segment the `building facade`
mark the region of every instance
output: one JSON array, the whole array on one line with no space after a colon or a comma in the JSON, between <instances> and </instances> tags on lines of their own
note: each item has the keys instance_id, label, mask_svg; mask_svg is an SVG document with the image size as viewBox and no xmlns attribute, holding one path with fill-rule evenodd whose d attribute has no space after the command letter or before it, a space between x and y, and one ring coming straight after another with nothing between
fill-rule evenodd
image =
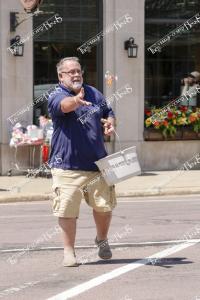
<instances>
[{"instance_id":1,"label":"building facade","mask_svg":"<svg viewBox=\"0 0 200 300\"><path fill-rule=\"evenodd\" d=\"M179 82L184 75L195 70L200 71L200 54L199 27L197 23L187 35L180 36L162 49L161 53L154 54L147 50L149 46L161 38L171 30L183 23L198 12L198 0L180 0L171 1L163 0L123 0L82 0L78 1L66 0L44 0L40 9L42 13L32 16L25 13L19 0L0 0L0 22L1 26L0 41L0 172L3 176L11 167L11 163L14 159L14 150L9 147L10 134L13 124L8 119L24 107L29 106L20 116L20 121L26 126L33 123L37 124L39 115L47 115L47 105L45 101L39 104L30 106L33 102L34 98L43 93L51 86L57 83L57 78L55 66L59 59L66 56L78 56L85 72L84 78L86 83L96 86L107 97L118 94L125 86L129 86L129 92L119 97L113 97L112 105L117 118L117 131L119 139L115 135L107 145L110 152L136 145L141 166L143 170L173 170L200 151L200 140L182 140L160 141L144 140L144 110L150 106L162 107L172 99L178 96L180 91ZM24 40L24 53L21 57L15 56L7 49L10 45L10 40L18 35ZM137 58L128 58L128 52L124 48L124 43L132 36L138 47ZM103 36L99 34L99 40L88 48L86 52L77 49L87 41L103 31ZM28 152L25 148L19 153L18 160L28 164ZM107 74L112 75L109 82Z\"/></svg>"}]
</instances>

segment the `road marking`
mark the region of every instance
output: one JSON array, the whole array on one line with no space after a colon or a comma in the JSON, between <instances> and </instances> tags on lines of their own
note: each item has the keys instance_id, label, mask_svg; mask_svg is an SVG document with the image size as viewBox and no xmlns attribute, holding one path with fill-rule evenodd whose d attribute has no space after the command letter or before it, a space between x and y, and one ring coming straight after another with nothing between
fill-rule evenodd
<instances>
[{"instance_id":1,"label":"road marking","mask_svg":"<svg viewBox=\"0 0 200 300\"><path fill-rule=\"evenodd\" d=\"M131 271L148 264L150 263L149 260L150 258L159 259L166 257L180 251L196 244L200 242L200 240L199 240L192 243L184 243L180 245L176 245L170 248L168 248L160 252L154 254L142 260L128 264L122 267L120 267L109 272L99 276L81 284L63 292L56 295L47 299L48 300L65 300L73 297L83 293L112 279L120 276L126 273Z\"/></svg>"},{"instance_id":2,"label":"road marking","mask_svg":"<svg viewBox=\"0 0 200 300\"><path fill-rule=\"evenodd\" d=\"M190 240L173 240L167 241L145 242L131 243L133 242L115 243L109 243L112 249L118 248L119 247L120 248L125 247L123 248L130 247L128 248L136 247L155 246L160 246L174 244L179 244L187 242L188 244L193 243L198 243L200 240L200 239L192 239ZM48 246L46 247L35 247L34 249L18 248L4 249L0 249L0 253L12 253L25 251L28 252L40 251L59 250L63 250L63 247L57 246L59 247L53 246ZM96 247L96 245L78 245L74 247L76 248L74 249L95 249Z\"/></svg>"}]
</instances>

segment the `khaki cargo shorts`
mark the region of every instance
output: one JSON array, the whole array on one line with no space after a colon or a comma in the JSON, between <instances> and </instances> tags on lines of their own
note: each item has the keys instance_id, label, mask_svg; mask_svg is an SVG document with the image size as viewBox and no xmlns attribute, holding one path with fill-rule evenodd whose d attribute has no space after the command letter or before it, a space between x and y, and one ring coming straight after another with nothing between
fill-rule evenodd
<instances>
[{"instance_id":1,"label":"khaki cargo shorts","mask_svg":"<svg viewBox=\"0 0 200 300\"><path fill-rule=\"evenodd\" d=\"M113 210L116 205L116 201L115 190L114 186L108 186L100 172L87 171L71 170L64 170L55 168L51 170L53 179L53 188L55 195L53 202L53 214L58 217L74 218L78 218L81 201L83 198L88 205L92 207L95 211L100 212L108 212Z\"/></svg>"}]
</instances>

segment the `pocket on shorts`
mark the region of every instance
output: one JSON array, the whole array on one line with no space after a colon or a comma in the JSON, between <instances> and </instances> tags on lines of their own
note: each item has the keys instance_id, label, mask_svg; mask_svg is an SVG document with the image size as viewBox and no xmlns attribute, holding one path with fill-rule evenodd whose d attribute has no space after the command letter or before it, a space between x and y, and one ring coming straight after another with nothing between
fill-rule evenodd
<instances>
[{"instance_id":1,"label":"pocket on shorts","mask_svg":"<svg viewBox=\"0 0 200 300\"><path fill-rule=\"evenodd\" d=\"M61 188L57 187L54 189L55 197L53 199L53 203L52 207L54 212L55 212L59 211L60 205L60 193L61 195L60 190L60 189Z\"/></svg>"},{"instance_id":2,"label":"pocket on shorts","mask_svg":"<svg viewBox=\"0 0 200 300\"><path fill-rule=\"evenodd\" d=\"M114 185L109 187L110 191L110 200L111 208L113 209L116 205L117 204L116 199L115 186Z\"/></svg>"},{"instance_id":3,"label":"pocket on shorts","mask_svg":"<svg viewBox=\"0 0 200 300\"><path fill-rule=\"evenodd\" d=\"M89 205L89 194L87 186L86 185L83 189L82 196L83 194L83 197L88 205Z\"/></svg>"}]
</instances>

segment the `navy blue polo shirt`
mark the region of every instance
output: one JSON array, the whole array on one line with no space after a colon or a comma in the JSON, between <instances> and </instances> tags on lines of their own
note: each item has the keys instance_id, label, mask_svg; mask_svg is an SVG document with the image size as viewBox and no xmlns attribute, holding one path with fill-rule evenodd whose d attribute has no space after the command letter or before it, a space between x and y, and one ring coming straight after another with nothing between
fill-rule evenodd
<instances>
[{"instance_id":1,"label":"navy blue polo shirt","mask_svg":"<svg viewBox=\"0 0 200 300\"><path fill-rule=\"evenodd\" d=\"M73 170L98 171L98 169L94 162L106 156L107 154L104 144L103 137L102 125L100 121L101 118L106 118L110 116L114 117L114 114L112 110L107 104L103 95L95 88L91 86L83 84L83 86L85 93L84 99L92 103L90 106L80 106L74 111L67 113L63 113L61 110L61 101L66 97L71 97L75 95L74 92L59 84L60 88L56 90L56 92L49 96L48 103L48 109L53 122L53 134L51 144L51 151L49 161L49 165L53 168L57 168ZM80 121L81 116L84 116L84 121Z\"/></svg>"}]
</instances>

